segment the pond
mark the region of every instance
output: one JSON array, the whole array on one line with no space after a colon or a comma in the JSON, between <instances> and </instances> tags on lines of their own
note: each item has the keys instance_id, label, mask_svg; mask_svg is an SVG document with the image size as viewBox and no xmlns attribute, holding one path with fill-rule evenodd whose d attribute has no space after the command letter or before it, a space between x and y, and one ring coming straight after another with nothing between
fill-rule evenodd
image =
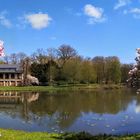
<instances>
[{"instance_id":1,"label":"pond","mask_svg":"<svg viewBox=\"0 0 140 140\"><path fill-rule=\"evenodd\" d=\"M135 133L140 132L140 95L135 93L135 91L127 89L117 90L96 91L92 91L88 90L84 91L67 91L50 93L22 92L0 92L0 128L7 128L23 130L28 131L38 131L57 132L61 133L66 132L76 132L85 131L95 135L96 134L118 134Z\"/></svg>"}]
</instances>

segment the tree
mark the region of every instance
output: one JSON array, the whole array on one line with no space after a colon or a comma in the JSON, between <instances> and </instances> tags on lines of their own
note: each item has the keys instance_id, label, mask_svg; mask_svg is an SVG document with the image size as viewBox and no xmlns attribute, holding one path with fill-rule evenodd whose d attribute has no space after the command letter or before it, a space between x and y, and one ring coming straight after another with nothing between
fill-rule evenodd
<instances>
[{"instance_id":1,"label":"tree","mask_svg":"<svg viewBox=\"0 0 140 140\"><path fill-rule=\"evenodd\" d=\"M31 75L37 78L38 78L39 82L43 84L46 84L48 82L47 71L48 73L47 65L45 64L39 64L35 62L31 64L30 71Z\"/></svg>"},{"instance_id":2,"label":"tree","mask_svg":"<svg viewBox=\"0 0 140 140\"><path fill-rule=\"evenodd\" d=\"M120 83L121 79L121 67L120 62L118 57L112 56L114 57L106 57L105 60L105 78L106 84L107 84L111 82L112 83L116 83L114 84Z\"/></svg>"},{"instance_id":3,"label":"tree","mask_svg":"<svg viewBox=\"0 0 140 140\"><path fill-rule=\"evenodd\" d=\"M23 85L28 85L28 81L27 76L28 75L30 71L30 67L31 63L30 58L27 57L27 58L23 60L22 64L23 72Z\"/></svg>"},{"instance_id":4,"label":"tree","mask_svg":"<svg viewBox=\"0 0 140 140\"><path fill-rule=\"evenodd\" d=\"M48 79L49 85L52 85L53 84L56 77L58 66L57 61L57 57L56 59L57 55L57 50L54 48L48 48L47 51L47 56L48 60L47 64L48 70Z\"/></svg>"},{"instance_id":5,"label":"tree","mask_svg":"<svg viewBox=\"0 0 140 140\"><path fill-rule=\"evenodd\" d=\"M37 51L32 54L31 57L32 62L34 62L38 63L43 64L47 63L48 59L47 56L47 52L43 49L37 49Z\"/></svg>"},{"instance_id":6,"label":"tree","mask_svg":"<svg viewBox=\"0 0 140 140\"><path fill-rule=\"evenodd\" d=\"M76 50L69 45L64 45L66 44L62 45L58 48L57 53L58 59L61 66L62 68L66 62L67 61L71 58L76 56L77 54Z\"/></svg>"},{"instance_id":7,"label":"tree","mask_svg":"<svg viewBox=\"0 0 140 140\"><path fill-rule=\"evenodd\" d=\"M20 65L21 63L21 66L23 62L27 57L27 55L25 53L21 52L19 53L17 53L17 59L19 60L17 60Z\"/></svg>"},{"instance_id":8,"label":"tree","mask_svg":"<svg viewBox=\"0 0 140 140\"><path fill-rule=\"evenodd\" d=\"M7 55L5 55L4 58L4 62L7 64L11 63L10 62L10 57Z\"/></svg>"},{"instance_id":9,"label":"tree","mask_svg":"<svg viewBox=\"0 0 140 140\"><path fill-rule=\"evenodd\" d=\"M9 55L6 55L4 58L4 62L7 64L21 64L22 66L22 64L25 59L26 57L27 59L27 55L25 53L21 52L17 53L13 53Z\"/></svg>"},{"instance_id":10,"label":"tree","mask_svg":"<svg viewBox=\"0 0 140 140\"><path fill-rule=\"evenodd\" d=\"M127 80L128 84L132 86L133 87L138 87L139 89L140 83L140 48L138 48L136 49L137 55L136 59L135 57L136 63L133 67L129 72L128 75L129 73L129 79ZM138 91L139 93L140 91L140 90Z\"/></svg>"},{"instance_id":11,"label":"tree","mask_svg":"<svg viewBox=\"0 0 140 140\"><path fill-rule=\"evenodd\" d=\"M96 77L96 83L103 83L104 82L105 70L105 62L104 57L100 56L96 56L98 57L95 57L92 59L93 65L95 69Z\"/></svg>"},{"instance_id":12,"label":"tree","mask_svg":"<svg viewBox=\"0 0 140 140\"><path fill-rule=\"evenodd\" d=\"M87 59L83 60L81 67L80 74L81 74L80 76L81 78L80 79L82 83L87 83L87 84L91 83L95 83L96 81L96 75L97 77L96 73L95 68L91 60L90 59Z\"/></svg>"},{"instance_id":13,"label":"tree","mask_svg":"<svg viewBox=\"0 0 140 140\"><path fill-rule=\"evenodd\" d=\"M10 60L11 64L17 64L18 62L18 58L16 53L12 53L10 56Z\"/></svg>"},{"instance_id":14,"label":"tree","mask_svg":"<svg viewBox=\"0 0 140 140\"><path fill-rule=\"evenodd\" d=\"M63 81L65 81L66 82L75 84L75 83L80 81L80 71L81 61L80 57L74 57L76 58L72 58L67 61L67 64L66 62L62 70L62 76L61 74Z\"/></svg>"},{"instance_id":15,"label":"tree","mask_svg":"<svg viewBox=\"0 0 140 140\"><path fill-rule=\"evenodd\" d=\"M132 70L133 66L132 64L121 64L121 83L126 83L127 79L128 81L129 75L128 74L131 68Z\"/></svg>"},{"instance_id":16,"label":"tree","mask_svg":"<svg viewBox=\"0 0 140 140\"><path fill-rule=\"evenodd\" d=\"M63 68L67 61L76 56L77 54L76 50L69 45L66 45L64 44L60 46L57 50L57 62L58 70L57 79L61 80L59 81L63 80L62 73Z\"/></svg>"}]
</instances>

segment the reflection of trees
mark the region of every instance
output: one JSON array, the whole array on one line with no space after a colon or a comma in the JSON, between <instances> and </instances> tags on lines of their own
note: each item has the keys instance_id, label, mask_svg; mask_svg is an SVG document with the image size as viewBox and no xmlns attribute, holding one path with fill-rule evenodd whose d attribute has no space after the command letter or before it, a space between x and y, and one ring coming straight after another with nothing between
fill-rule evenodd
<instances>
[{"instance_id":1,"label":"reflection of trees","mask_svg":"<svg viewBox=\"0 0 140 140\"><path fill-rule=\"evenodd\" d=\"M135 111L136 113L140 113L140 95L138 94L137 94L135 99L136 101L136 106Z\"/></svg>"},{"instance_id":2,"label":"reflection of trees","mask_svg":"<svg viewBox=\"0 0 140 140\"><path fill-rule=\"evenodd\" d=\"M111 114L115 114L121 111L126 109L129 103L133 98L130 91L122 91L116 90L114 91L100 91L92 93L93 92L84 92L80 94L77 92L68 94L64 94L52 95L42 94L37 102L32 102L29 107L29 110L35 114L40 116L49 115L53 116L57 111L59 114L59 125L64 127L70 125L81 113L82 112L88 113L89 112L94 112L100 114L106 113ZM127 92L127 97L126 95Z\"/></svg>"},{"instance_id":3,"label":"reflection of trees","mask_svg":"<svg viewBox=\"0 0 140 140\"><path fill-rule=\"evenodd\" d=\"M29 103L37 100L39 96L39 93L29 93L13 92L0 92L0 109L1 113L2 111L7 114L13 117L16 117L17 116L21 118L24 118L24 120L28 120L29 119L29 115L28 106Z\"/></svg>"},{"instance_id":4,"label":"reflection of trees","mask_svg":"<svg viewBox=\"0 0 140 140\"><path fill-rule=\"evenodd\" d=\"M68 126L72 124L81 114L81 112L87 113L91 112L101 114L107 113L110 114L116 114L121 111L127 109L128 104L133 100L134 96L131 90L118 90L110 91L112 90L101 91L97 91L93 93L91 92L93 91L82 91L79 93L76 91L65 93L52 94L46 93L39 94L37 93L18 93L19 97L17 102L15 104L15 108L14 110L10 108L8 110L8 115L9 113L12 117L14 116L18 117L26 121L34 121L41 125L44 125L43 122L44 119L47 118L54 122L58 122L58 125L63 128ZM140 100L139 96L137 100ZM2 111L5 111L4 107ZM0 101L1 103L1 99L0 97Z\"/></svg>"},{"instance_id":5,"label":"reflection of trees","mask_svg":"<svg viewBox=\"0 0 140 140\"><path fill-rule=\"evenodd\" d=\"M21 94L21 100L23 105L21 113L23 118L25 119L26 117L26 120L30 120L31 117L30 116L28 108L29 104L30 103L37 100L39 97L39 93L25 93Z\"/></svg>"}]
</instances>

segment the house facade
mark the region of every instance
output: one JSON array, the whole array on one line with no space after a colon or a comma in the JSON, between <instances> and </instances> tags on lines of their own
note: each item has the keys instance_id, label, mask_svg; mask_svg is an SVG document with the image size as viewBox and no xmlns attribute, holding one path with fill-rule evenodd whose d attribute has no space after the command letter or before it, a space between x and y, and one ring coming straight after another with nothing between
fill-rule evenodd
<instances>
[{"instance_id":1,"label":"house facade","mask_svg":"<svg viewBox=\"0 0 140 140\"><path fill-rule=\"evenodd\" d=\"M0 65L0 86L19 86L23 84L23 72L19 66L17 65L1 64Z\"/></svg>"}]
</instances>

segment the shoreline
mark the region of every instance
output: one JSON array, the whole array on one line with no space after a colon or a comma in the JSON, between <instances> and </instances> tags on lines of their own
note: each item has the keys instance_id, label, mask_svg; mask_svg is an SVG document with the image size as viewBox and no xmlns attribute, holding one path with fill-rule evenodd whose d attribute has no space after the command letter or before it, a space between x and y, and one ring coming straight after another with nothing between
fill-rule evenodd
<instances>
[{"instance_id":1,"label":"shoreline","mask_svg":"<svg viewBox=\"0 0 140 140\"><path fill-rule=\"evenodd\" d=\"M100 139L105 140L111 139L112 140L133 140L138 139L140 138L140 134L123 135L105 135L107 134L101 135L95 135L95 136L84 132L76 133L66 133L60 134L56 133L40 132L28 132L20 130L6 129L1 129L0 127L0 139L5 140L27 140L25 139L32 140L59 140L57 139L66 140L77 140L84 139L82 140L86 139L91 140L95 139L96 140Z\"/></svg>"},{"instance_id":2,"label":"shoreline","mask_svg":"<svg viewBox=\"0 0 140 140\"><path fill-rule=\"evenodd\" d=\"M116 84L107 84L109 85L101 84L92 84L88 85L84 84L80 84L76 85L68 85L52 86L23 86L19 87L7 86L9 87L0 86L0 91L24 91L22 92L26 91L37 92L42 92L57 91L73 90L106 90L121 89L122 89L127 87L124 85L118 84L114 85Z\"/></svg>"}]
</instances>

